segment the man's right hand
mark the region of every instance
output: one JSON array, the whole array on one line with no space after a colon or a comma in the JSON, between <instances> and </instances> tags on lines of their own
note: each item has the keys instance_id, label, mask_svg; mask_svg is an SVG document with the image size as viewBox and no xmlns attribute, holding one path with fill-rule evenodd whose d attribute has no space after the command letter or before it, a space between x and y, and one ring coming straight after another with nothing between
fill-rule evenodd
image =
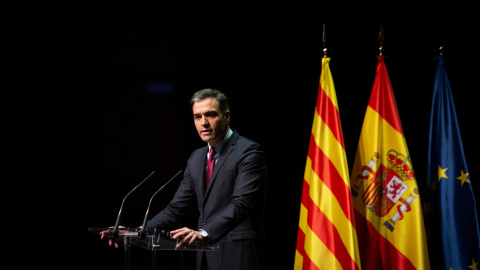
<instances>
[{"instance_id":1,"label":"man's right hand","mask_svg":"<svg viewBox=\"0 0 480 270\"><path fill-rule=\"evenodd\" d=\"M109 246L110 246L114 245L116 249L117 247L118 249L118 243L116 239L113 239L111 234L110 230L100 231L101 239L108 238L108 240ZM120 226L117 228L125 228L124 226ZM109 228L113 228L113 225L112 227Z\"/></svg>"},{"instance_id":2,"label":"man's right hand","mask_svg":"<svg viewBox=\"0 0 480 270\"><path fill-rule=\"evenodd\" d=\"M118 249L118 244L116 240L112 239L111 234L109 230L107 230L100 232L101 238L102 239L106 238L107 237L108 237L108 241L109 245L110 246L114 245L116 249L117 247Z\"/></svg>"}]
</instances>

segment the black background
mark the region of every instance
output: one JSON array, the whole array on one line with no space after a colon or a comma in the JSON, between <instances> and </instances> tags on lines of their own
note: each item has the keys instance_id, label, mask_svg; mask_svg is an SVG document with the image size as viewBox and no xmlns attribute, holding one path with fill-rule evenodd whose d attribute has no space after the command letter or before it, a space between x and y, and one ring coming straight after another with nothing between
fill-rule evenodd
<instances>
[{"instance_id":1,"label":"black background","mask_svg":"<svg viewBox=\"0 0 480 270\"><path fill-rule=\"evenodd\" d=\"M421 189L426 181L428 130L436 60L440 45L444 46L445 63L450 80L470 171L479 162L476 139L478 80L477 49L473 39L478 33L477 26L465 16L452 20L448 10L442 13L427 12L419 16L407 13L395 20L386 13L372 11L356 18L318 6L293 7L288 5L271 7L191 5L152 4L146 7L130 4L71 5L44 8L33 16L26 15L28 32L23 45L33 55L21 64L33 73L35 87L28 95L28 132L34 159L41 169L32 179L49 192L40 194L37 203L44 202L51 216L42 214L38 222L61 227L52 245L42 250L41 265L58 265L64 269L122 269L123 250L110 248L87 228L114 225L123 197L151 172L156 173L126 200L121 223L129 227L141 224L151 195L171 177L184 168L191 151L204 145L195 131L188 102L192 93L203 88L219 88L229 97L232 114L232 127L265 147L269 169L266 221L273 269L293 269L302 184L323 56L322 27L326 27L328 55L337 95L348 161L351 168L375 75L379 32L382 22L385 34L384 53L407 143ZM168 251L159 254L157 263L168 269L178 269L183 255L186 268L191 266L192 254ZM172 197L181 180L176 179L152 201L151 215L162 209ZM149 253L135 248L131 251L133 269L149 269ZM146 86L154 81L173 84L173 93L150 93ZM470 178L478 202L480 186L473 170ZM32 212L40 211L32 204Z\"/></svg>"}]
</instances>

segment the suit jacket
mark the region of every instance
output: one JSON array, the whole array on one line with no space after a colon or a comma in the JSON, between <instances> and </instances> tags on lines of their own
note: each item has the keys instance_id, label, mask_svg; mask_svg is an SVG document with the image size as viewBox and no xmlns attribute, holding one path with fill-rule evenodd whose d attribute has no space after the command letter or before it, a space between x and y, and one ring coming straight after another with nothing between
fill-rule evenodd
<instances>
[{"instance_id":1,"label":"suit jacket","mask_svg":"<svg viewBox=\"0 0 480 270\"><path fill-rule=\"evenodd\" d=\"M235 130L221 152L214 167L208 188L205 183L205 170L207 159L208 146L197 149L193 152L188 161L181 184L171 202L158 214L150 220L147 225L148 230L156 228L171 228L191 216L196 210L199 214L198 229L202 229L209 233L209 242L219 244L219 251L197 252L197 269L200 269L200 265L205 259L210 269L227 269L232 270L239 269L266 269L268 263L265 240L263 215L264 213L267 170L265 155L260 145L242 136Z\"/></svg>"}]
</instances>

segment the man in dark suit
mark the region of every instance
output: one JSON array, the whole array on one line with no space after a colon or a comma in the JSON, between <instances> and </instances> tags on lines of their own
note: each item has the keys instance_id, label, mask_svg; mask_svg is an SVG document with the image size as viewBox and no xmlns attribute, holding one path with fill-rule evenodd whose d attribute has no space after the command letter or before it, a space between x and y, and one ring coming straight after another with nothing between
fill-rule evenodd
<instances>
[{"instance_id":1,"label":"man in dark suit","mask_svg":"<svg viewBox=\"0 0 480 270\"><path fill-rule=\"evenodd\" d=\"M181 239L177 246L187 246L196 241L202 241L218 245L219 251L199 251L197 255L197 269L220 269L225 270L246 269L250 270L259 269L267 269L268 264L263 215L265 199L265 190L267 174L265 155L260 145L242 136L236 131L230 130L230 118L231 114L228 101L224 94L215 89L204 89L195 93L190 100L192 106L194 122L200 137L207 145L194 151L188 161L181 184L170 203L147 223L147 230L170 228L185 221L193 214L199 214L198 228L194 229L186 227L169 231L175 239ZM211 155L213 157L214 167L207 185L208 162ZM213 148L214 152L209 151Z\"/></svg>"}]
</instances>

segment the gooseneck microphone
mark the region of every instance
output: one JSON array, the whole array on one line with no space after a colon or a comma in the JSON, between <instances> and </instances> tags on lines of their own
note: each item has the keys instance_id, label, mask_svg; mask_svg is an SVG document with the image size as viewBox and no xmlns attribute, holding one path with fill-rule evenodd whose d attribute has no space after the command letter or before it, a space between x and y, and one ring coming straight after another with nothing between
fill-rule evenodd
<instances>
[{"instance_id":1,"label":"gooseneck microphone","mask_svg":"<svg viewBox=\"0 0 480 270\"><path fill-rule=\"evenodd\" d=\"M155 192L151 198L149 203L147 209L144 219L143 224L139 232L138 233L139 238L141 239L145 238L146 225L147 219L148 216L151 203L156 194L160 191L175 178L183 171L181 169L179 172L168 181L161 187Z\"/></svg>"},{"instance_id":2,"label":"gooseneck microphone","mask_svg":"<svg viewBox=\"0 0 480 270\"><path fill-rule=\"evenodd\" d=\"M118 230L119 224L120 219L124 203L126 198L142 184L156 171L154 171L151 173L135 187L125 196L123 200L118 214L117 217L115 225L113 229L110 233L114 239L118 238L119 234Z\"/></svg>"}]
</instances>

